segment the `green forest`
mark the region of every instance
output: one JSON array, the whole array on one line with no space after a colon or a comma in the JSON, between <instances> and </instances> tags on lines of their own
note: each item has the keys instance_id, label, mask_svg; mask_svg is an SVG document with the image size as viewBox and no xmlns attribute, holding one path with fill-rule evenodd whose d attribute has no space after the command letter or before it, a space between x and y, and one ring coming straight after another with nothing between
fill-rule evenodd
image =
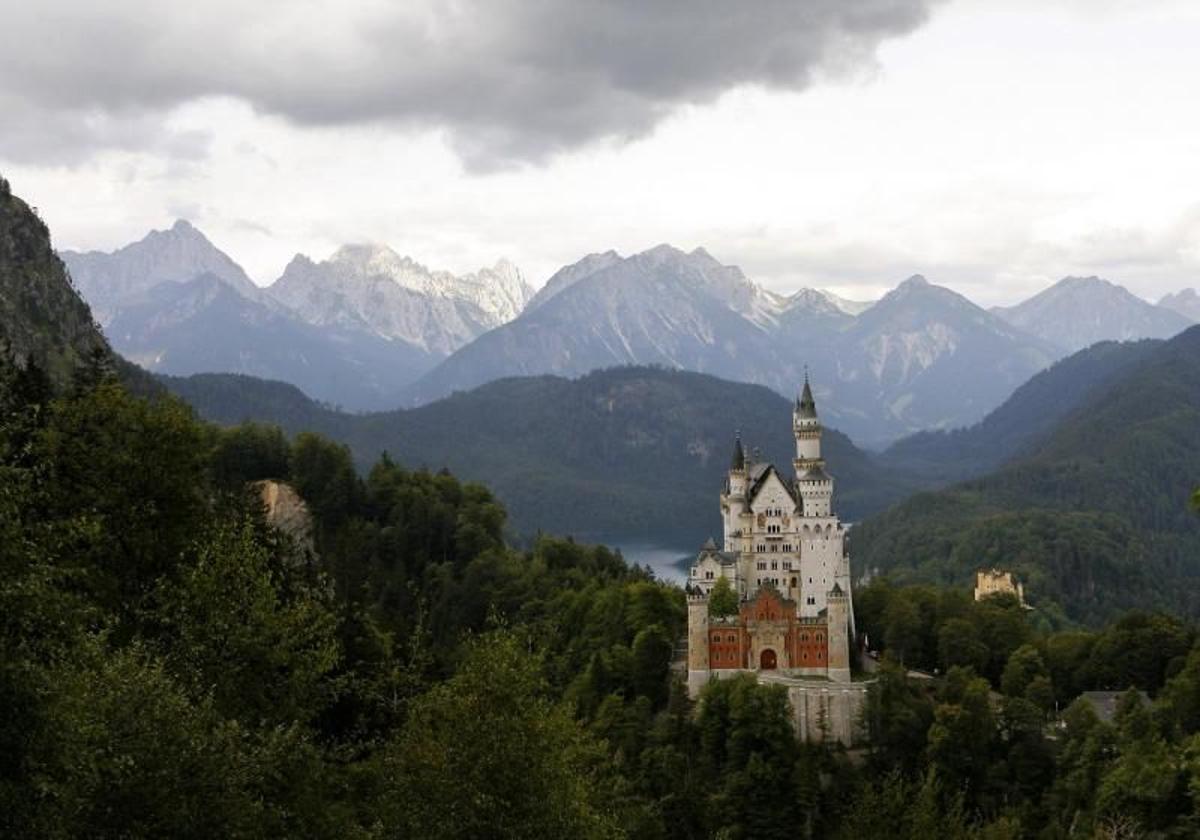
<instances>
[{"instance_id":1,"label":"green forest","mask_svg":"<svg viewBox=\"0 0 1200 840\"><path fill-rule=\"evenodd\" d=\"M98 354L58 388L37 368L5 362L0 372L0 703L0 834L17 837L987 837L1193 836L1200 827L1200 652L1193 627L1162 613L1130 613L1098 632L1046 632L1013 600L971 601L965 590L874 583L856 594L859 630L883 651L866 718L871 746L855 751L796 743L784 692L743 679L713 683L693 705L670 666L684 623L683 595L607 550L546 536L523 552L504 544L505 510L487 490L445 474L406 470L385 456L361 477L345 447L309 433L289 439L277 428L251 425L223 429L203 423L175 398L131 396ZM313 550L268 525L250 481L284 479L297 489L313 513ZM1083 690L1133 688L1151 696L1127 693L1110 722L1077 697ZM910 679L907 667L940 675Z\"/></svg>"}]
</instances>

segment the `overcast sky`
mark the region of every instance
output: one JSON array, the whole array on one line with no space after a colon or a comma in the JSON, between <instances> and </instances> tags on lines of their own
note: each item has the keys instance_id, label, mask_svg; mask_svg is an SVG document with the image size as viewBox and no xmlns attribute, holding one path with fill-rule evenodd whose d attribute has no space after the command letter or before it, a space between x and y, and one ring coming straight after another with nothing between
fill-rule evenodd
<instances>
[{"instance_id":1,"label":"overcast sky","mask_svg":"<svg viewBox=\"0 0 1200 840\"><path fill-rule=\"evenodd\" d=\"M382 241L432 267L465 272L508 256L539 286L557 267L610 247L629 254L665 241L687 250L700 245L770 288L827 287L853 297L873 297L915 272L987 304L1013 302L1068 274L1100 274L1148 298L1200 283L1200 8L1196 0L799 0L525 1L197 0L188 4L147 0L0 0L0 170L52 226L58 247L110 250L184 216L266 285L297 251L322 259L343 242Z\"/></svg>"}]
</instances>

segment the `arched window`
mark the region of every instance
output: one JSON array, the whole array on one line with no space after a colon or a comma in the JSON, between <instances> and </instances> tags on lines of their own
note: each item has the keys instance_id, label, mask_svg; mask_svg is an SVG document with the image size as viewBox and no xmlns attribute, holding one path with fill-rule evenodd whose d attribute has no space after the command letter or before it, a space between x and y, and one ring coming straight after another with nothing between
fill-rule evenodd
<instances>
[{"instance_id":1,"label":"arched window","mask_svg":"<svg viewBox=\"0 0 1200 840\"><path fill-rule=\"evenodd\" d=\"M727 637L728 642L733 643L737 642L736 641L736 636L732 634Z\"/></svg>"}]
</instances>

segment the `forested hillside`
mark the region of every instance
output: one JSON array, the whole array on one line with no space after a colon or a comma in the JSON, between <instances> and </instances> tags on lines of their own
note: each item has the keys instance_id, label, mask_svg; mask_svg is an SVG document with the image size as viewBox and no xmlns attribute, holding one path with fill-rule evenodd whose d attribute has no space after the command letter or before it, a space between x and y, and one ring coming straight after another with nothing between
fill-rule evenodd
<instances>
[{"instance_id":1,"label":"forested hillside","mask_svg":"<svg viewBox=\"0 0 1200 840\"><path fill-rule=\"evenodd\" d=\"M979 423L963 429L921 432L896 442L883 453L889 463L938 482L948 482L978 476L997 468L1048 436L1062 420L1100 389L1120 377L1163 342L1147 339L1135 342L1101 342L1057 362L1022 385L1000 406Z\"/></svg>"},{"instance_id":2,"label":"forested hillside","mask_svg":"<svg viewBox=\"0 0 1200 840\"><path fill-rule=\"evenodd\" d=\"M107 344L94 322L87 306L71 287L62 264L52 248L48 229L29 206L13 194L7 181L0 177L0 340L7 342L16 358L22 361L31 360L52 378L61 380L74 370L79 361L97 352L107 352Z\"/></svg>"},{"instance_id":3,"label":"forested hillside","mask_svg":"<svg viewBox=\"0 0 1200 840\"><path fill-rule=\"evenodd\" d=\"M1194 328L1149 350L1114 381L1092 393L1027 454L994 473L940 492L919 494L857 527L852 537L857 568L887 572L897 579L965 583L977 567L995 564L1015 571L1025 579L1031 599L1050 616L1062 611L1071 618L1091 623L1107 620L1124 608L1160 606L1191 616L1200 615L1196 583L1200 576L1200 522L1188 510L1188 499L1200 473L1200 328Z\"/></svg>"},{"instance_id":4,"label":"forested hillside","mask_svg":"<svg viewBox=\"0 0 1200 840\"><path fill-rule=\"evenodd\" d=\"M312 429L348 443L360 464L369 464L385 451L399 463L436 469L447 467L457 475L484 482L507 504L516 530L527 533L540 529L595 539L633 538L691 546L719 531L717 501L736 432L765 459L788 466L794 454L790 403L765 387L735 383L700 374L651 368L618 368L596 372L575 380L547 376L501 380L417 409L353 416L320 407L289 386L241 377L211 375L163 379L167 386L209 419L226 424L248 420L277 423L290 432ZM833 429L825 431L824 452L837 483L837 505L842 517L852 520L880 510L921 486L908 471L892 470Z\"/></svg>"}]
</instances>

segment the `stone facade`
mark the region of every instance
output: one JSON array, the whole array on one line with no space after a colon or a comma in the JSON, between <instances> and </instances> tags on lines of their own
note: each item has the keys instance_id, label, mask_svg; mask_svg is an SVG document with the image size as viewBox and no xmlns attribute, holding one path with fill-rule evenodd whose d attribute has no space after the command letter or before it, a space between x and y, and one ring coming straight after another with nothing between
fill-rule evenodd
<instances>
[{"instance_id":1,"label":"stone facade","mask_svg":"<svg viewBox=\"0 0 1200 840\"><path fill-rule=\"evenodd\" d=\"M1022 583L1016 580L1012 573L995 568L977 570L974 592L974 600L978 601L991 595L1002 594L1011 594L1017 597L1023 607L1025 603Z\"/></svg>"},{"instance_id":2,"label":"stone facade","mask_svg":"<svg viewBox=\"0 0 1200 840\"><path fill-rule=\"evenodd\" d=\"M821 427L807 380L792 415L796 451L791 479L768 463L754 463L738 439L720 503L724 529L721 545L710 539L698 554L688 577L688 689L695 698L708 681L742 673L754 673L760 680L786 684L795 714L798 735L805 739L834 739L848 745L861 739L857 724L865 701L865 683L851 683L850 644L854 632L849 560L846 550L845 530L833 510L833 478L826 473L821 451ZM740 601L736 616L710 617L707 598L718 580L726 578Z\"/></svg>"}]
</instances>

